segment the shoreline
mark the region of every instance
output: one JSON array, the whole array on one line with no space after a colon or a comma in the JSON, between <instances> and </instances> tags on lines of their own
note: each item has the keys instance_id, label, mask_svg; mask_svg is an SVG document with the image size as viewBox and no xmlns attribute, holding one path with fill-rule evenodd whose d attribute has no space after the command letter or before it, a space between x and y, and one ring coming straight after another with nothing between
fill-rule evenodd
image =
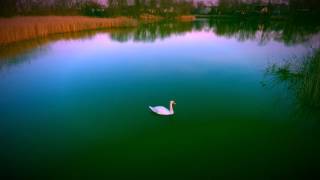
<instances>
[{"instance_id":1,"label":"shoreline","mask_svg":"<svg viewBox=\"0 0 320 180\"><path fill-rule=\"evenodd\" d=\"M249 19L266 20L280 20L285 21L289 19L289 17L285 16L270 16L262 17L264 16L259 17L249 16L242 16L226 15L196 15L194 16L198 19L238 19L243 19L247 20Z\"/></svg>"},{"instance_id":2,"label":"shoreline","mask_svg":"<svg viewBox=\"0 0 320 180\"><path fill-rule=\"evenodd\" d=\"M0 18L0 47L8 45L13 43L32 39L37 38L45 37L49 35L56 34L64 33L77 32L88 30L94 30L114 28L120 28L137 27L140 22L155 22L167 19L162 17L156 16L149 16L142 18L137 19L130 17L101 18L94 17L76 16L16 16L18 17L6 18ZM175 18L175 20L184 22L189 21L194 21L196 16L180 16Z\"/></svg>"}]
</instances>

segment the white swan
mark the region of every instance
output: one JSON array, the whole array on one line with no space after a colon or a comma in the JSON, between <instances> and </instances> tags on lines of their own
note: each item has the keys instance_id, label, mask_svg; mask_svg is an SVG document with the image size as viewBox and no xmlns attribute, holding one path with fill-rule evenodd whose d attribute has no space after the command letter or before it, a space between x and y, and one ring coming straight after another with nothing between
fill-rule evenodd
<instances>
[{"instance_id":1,"label":"white swan","mask_svg":"<svg viewBox=\"0 0 320 180\"><path fill-rule=\"evenodd\" d=\"M176 101L170 101L170 110L169 110L165 107L161 106L157 106L153 107L149 106L149 107L151 110L152 111L157 114L160 115L169 116L167 115L172 115L174 114L173 105L177 104L174 102Z\"/></svg>"}]
</instances>

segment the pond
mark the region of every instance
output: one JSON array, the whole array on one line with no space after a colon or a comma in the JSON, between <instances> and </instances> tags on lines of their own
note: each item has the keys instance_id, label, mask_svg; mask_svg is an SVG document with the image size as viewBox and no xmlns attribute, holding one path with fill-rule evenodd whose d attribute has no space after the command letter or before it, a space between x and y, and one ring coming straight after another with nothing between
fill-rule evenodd
<instances>
[{"instance_id":1,"label":"pond","mask_svg":"<svg viewBox=\"0 0 320 180\"><path fill-rule=\"evenodd\" d=\"M144 24L134 29L116 29L104 31L54 35L47 38L21 42L0 49L0 131L2 142L0 156L6 166L5 170L11 177L40 177L46 179L94 178L129 179L136 177L152 179L189 179L207 179L227 177L232 178L267 178L280 177L284 178L303 177L317 172L320 158L319 152L320 122L318 117L297 111L294 95L284 84L278 83L266 72L270 64L281 63L286 59L294 57L302 57L309 53L311 48L319 45L319 26L305 24L301 25L287 22L248 22L225 20L199 20L193 23L180 23L166 22L154 24ZM150 112L148 105L163 105L168 107L170 100L176 100L175 116L161 117Z\"/></svg>"}]
</instances>

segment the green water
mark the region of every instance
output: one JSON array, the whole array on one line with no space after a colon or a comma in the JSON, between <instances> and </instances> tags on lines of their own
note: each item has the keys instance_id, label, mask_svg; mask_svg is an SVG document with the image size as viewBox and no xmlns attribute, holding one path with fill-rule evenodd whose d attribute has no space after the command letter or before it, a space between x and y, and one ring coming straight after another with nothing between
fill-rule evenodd
<instances>
[{"instance_id":1,"label":"green water","mask_svg":"<svg viewBox=\"0 0 320 180\"><path fill-rule=\"evenodd\" d=\"M310 47L319 42L318 27L311 25L289 25L283 22L253 22L213 21L199 20L193 23L168 23L142 25L135 29L117 29L106 32L86 32L52 36L47 39L38 39L19 43L2 48L0 55L0 111L1 161L4 165L3 176L20 178L65 179L217 179L225 178L268 179L280 178L285 179L304 178L317 173L319 169L319 156L320 119L310 111L302 112L296 106L296 98L285 83L280 83L265 71L272 63L281 63L287 58L302 57L310 51ZM170 117L161 117L151 113L147 107L151 105L168 105L170 100L176 100L175 115Z\"/></svg>"}]
</instances>

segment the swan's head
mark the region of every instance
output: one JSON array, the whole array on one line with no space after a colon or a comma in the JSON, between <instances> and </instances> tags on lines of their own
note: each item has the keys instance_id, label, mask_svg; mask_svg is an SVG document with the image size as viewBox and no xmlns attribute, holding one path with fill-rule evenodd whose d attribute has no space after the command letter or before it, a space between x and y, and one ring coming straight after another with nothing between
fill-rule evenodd
<instances>
[{"instance_id":1,"label":"swan's head","mask_svg":"<svg viewBox=\"0 0 320 180\"><path fill-rule=\"evenodd\" d=\"M170 104L176 105L176 102L172 100L171 99Z\"/></svg>"}]
</instances>

